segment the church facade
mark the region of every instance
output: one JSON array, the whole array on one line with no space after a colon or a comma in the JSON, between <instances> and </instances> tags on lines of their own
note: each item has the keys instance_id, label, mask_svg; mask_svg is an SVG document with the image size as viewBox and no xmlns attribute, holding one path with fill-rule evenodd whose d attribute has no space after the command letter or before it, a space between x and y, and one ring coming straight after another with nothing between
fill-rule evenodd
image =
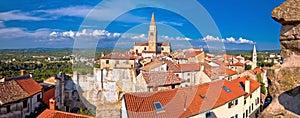
<instances>
[{"instance_id":1,"label":"church facade","mask_svg":"<svg viewBox=\"0 0 300 118\"><path fill-rule=\"evenodd\" d=\"M171 46L170 42L157 42L157 31L156 24L155 20L154 13L152 13L152 16L149 28L148 35L148 42L134 42L134 48L130 51L137 54L141 54L144 56L142 57L147 57L156 56L158 54L162 54L169 55L171 52Z\"/></svg>"}]
</instances>

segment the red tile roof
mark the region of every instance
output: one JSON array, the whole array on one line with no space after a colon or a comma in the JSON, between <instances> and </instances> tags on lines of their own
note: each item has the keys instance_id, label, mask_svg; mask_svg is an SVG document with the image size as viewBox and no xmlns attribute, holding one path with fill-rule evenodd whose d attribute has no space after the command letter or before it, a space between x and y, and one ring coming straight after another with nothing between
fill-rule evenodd
<instances>
[{"instance_id":1,"label":"red tile roof","mask_svg":"<svg viewBox=\"0 0 300 118\"><path fill-rule=\"evenodd\" d=\"M52 88L51 88L48 90L43 92L42 95L42 100L45 104L49 105L49 101L51 98L55 97L55 87Z\"/></svg>"},{"instance_id":2,"label":"red tile roof","mask_svg":"<svg viewBox=\"0 0 300 118\"><path fill-rule=\"evenodd\" d=\"M139 69L146 71L150 71L150 70L163 65L166 64L167 64L167 71L170 72L180 72L180 68L173 62L168 60L163 60L165 61L157 60L159 61L154 61L149 63Z\"/></svg>"},{"instance_id":3,"label":"red tile roof","mask_svg":"<svg viewBox=\"0 0 300 118\"><path fill-rule=\"evenodd\" d=\"M92 116L90 116L84 115L72 113L65 112L56 110L54 110L47 109L43 111L37 118L96 118Z\"/></svg>"},{"instance_id":4,"label":"red tile roof","mask_svg":"<svg viewBox=\"0 0 300 118\"><path fill-rule=\"evenodd\" d=\"M178 88L171 90L160 91L156 92L138 93L131 93L133 94L125 93L124 98L126 105L127 112L130 117L186 117L191 116L195 114L201 113L210 109L218 107L246 94L243 89L227 80L220 80L208 83L200 85L194 86L187 88ZM154 102L160 102L165 110L158 112L157 113L154 107ZM225 86L232 91L231 92L227 92L221 87ZM204 98L200 97L204 95Z\"/></svg>"},{"instance_id":5,"label":"red tile roof","mask_svg":"<svg viewBox=\"0 0 300 118\"><path fill-rule=\"evenodd\" d=\"M182 54L176 55L175 54L174 58L181 59L186 59L197 56L200 54L201 54L205 51L187 51Z\"/></svg>"},{"instance_id":6,"label":"red tile roof","mask_svg":"<svg viewBox=\"0 0 300 118\"><path fill-rule=\"evenodd\" d=\"M260 74L264 72L264 70L259 68L254 68L256 69L250 70L251 73L256 74Z\"/></svg>"},{"instance_id":7,"label":"red tile roof","mask_svg":"<svg viewBox=\"0 0 300 118\"><path fill-rule=\"evenodd\" d=\"M226 76L231 76L237 74L237 71L235 71L231 69L226 68L225 70Z\"/></svg>"},{"instance_id":8,"label":"red tile roof","mask_svg":"<svg viewBox=\"0 0 300 118\"><path fill-rule=\"evenodd\" d=\"M180 69L181 72L198 71L200 71L200 65L195 63L190 63L192 64L177 64L177 65Z\"/></svg>"},{"instance_id":9,"label":"red tile roof","mask_svg":"<svg viewBox=\"0 0 300 118\"><path fill-rule=\"evenodd\" d=\"M145 73L141 73L145 81L148 86L159 86L166 85L179 84L183 82L184 81L173 73L167 72L143 72Z\"/></svg>"},{"instance_id":10,"label":"red tile roof","mask_svg":"<svg viewBox=\"0 0 300 118\"><path fill-rule=\"evenodd\" d=\"M231 66L245 66L245 64L240 62L233 64L229 65Z\"/></svg>"},{"instance_id":11,"label":"red tile roof","mask_svg":"<svg viewBox=\"0 0 300 118\"><path fill-rule=\"evenodd\" d=\"M238 79L232 80L232 84L233 83L240 86L242 82L243 85L245 85L245 80L250 80L250 93L252 93L257 89L260 87L260 83L256 81L248 76L243 76L245 77L242 77ZM247 98L250 94L248 93L243 97Z\"/></svg>"},{"instance_id":12,"label":"red tile roof","mask_svg":"<svg viewBox=\"0 0 300 118\"><path fill-rule=\"evenodd\" d=\"M12 81L6 81L2 83L0 83L0 106L4 104L5 104L17 101L23 99L30 97L30 96L27 92L23 90L19 84L14 80L10 80Z\"/></svg>"},{"instance_id":13,"label":"red tile roof","mask_svg":"<svg viewBox=\"0 0 300 118\"><path fill-rule=\"evenodd\" d=\"M35 93L41 92L42 88L42 87L41 85L31 78L26 78L28 79L19 79L15 81L25 90L25 91L31 95L31 96L37 94Z\"/></svg>"},{"instance_id":14,"label":"red tile roof","mask_svg":"<svg viewBox=\"0 0 300 118\"><path fill-rule=\"evenodd\" d=\"M151 62L140 68L140 70L149 71L152 69L156 68L163 65L164 63L161 61L153 61L155 62Z\"/></svg>"}]
</instances>

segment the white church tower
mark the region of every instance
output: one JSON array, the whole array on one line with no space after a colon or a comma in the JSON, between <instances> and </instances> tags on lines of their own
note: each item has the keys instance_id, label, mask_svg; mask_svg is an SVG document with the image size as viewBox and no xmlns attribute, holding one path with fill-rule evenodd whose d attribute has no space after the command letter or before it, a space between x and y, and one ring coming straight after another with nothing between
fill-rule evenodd
<instances>
[{"instance_id":1,"label":"white church tower","mask_svg":"<svg viewBox=\"0 0 300 118\"><path fill-rule=\"evenodd\" d=\"M251 69L255 69L257 66L257 54L255 45L254 44L252 58L252 62Z\"/></svg>"}]
</instances>

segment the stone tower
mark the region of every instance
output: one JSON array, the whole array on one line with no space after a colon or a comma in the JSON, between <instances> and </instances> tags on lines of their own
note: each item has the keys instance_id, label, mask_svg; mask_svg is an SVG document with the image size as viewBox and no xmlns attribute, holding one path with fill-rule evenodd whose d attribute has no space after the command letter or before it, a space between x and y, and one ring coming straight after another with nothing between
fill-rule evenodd
<instances>
[{"instance_id":1,"label":"stone tower","mask_svg":"<svg viewBox=\"0 0 300 118\"><path fill-rule=\"evenodd\" d=\"M156 54L157 50L156 51L157 43L157 33L155 20L154 15L154 13L152 13L152 16L149 29L148 34L148 44L149 48L148 51L154 51Z\"/></svg>"},{"instance_id":2,"label":"stone tower","mask_svg":"<svg viewBox=\"0 0 300 118\"><path fill-rule=\"evenodd\" d=\"M257 66L257 56L255 44L253 48L252 61L252 69L255 69Z\"/></svg>"}]
</instances>

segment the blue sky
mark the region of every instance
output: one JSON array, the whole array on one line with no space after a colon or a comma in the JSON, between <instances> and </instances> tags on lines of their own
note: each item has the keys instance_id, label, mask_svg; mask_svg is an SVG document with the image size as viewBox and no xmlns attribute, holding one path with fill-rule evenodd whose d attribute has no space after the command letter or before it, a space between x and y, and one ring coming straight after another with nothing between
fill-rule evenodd
<instances>
[{"instance_id":1,"label":"blue sky","mask_svg":"<svg viewBox=\"0 0 300 118\"><path fill-rule=\"evenodd\" d=\"M167 41L174 40L183 41L193 46L206 48L205 40L217 40L224 43L226 49L251 49L255 43L258 50L275 49L280 49L279 38L280 24L274 21L271 17L271 13L272 9L281 4L283 0L270 1L264 0L248 0L244 1L238 0L223 1L211 0L198 0L198 3L204 7L210 15L220 32L222 37L218 37L213 35L208 35L202 36L189 20L184 18L182 14L178 14L161 8L152 8L150 5L145 8L135 9L122 14L113 21L109 21L110 25L104 29L97 25L108 22L108 18L116 11L122 11L125 6L131 5L130 1L122 3L117 3L111 4L114 9L106 8L96 10L93 8L101 3L101 0L83 0L79 1L69 0L54 0L48 1L44 0L34 1L4 0L0 6L0 49L29 48L72 48L77 37L90 35L96 37L101 40L97 47L115 47L116 42L121 42L119 37L126 38L123 42L146 41L149 22L151 18L151 13L154 12L158 26L159 41ZM200 11L193 11L191 6L186 6L183 3L182 7L191 8L191 14L197 15ZM87 23L82 23L88 14L91 20ZM133 44L122 43L129 47ZM203 17L198 17L200 23Z\"/></svg>"}]
</instances>

